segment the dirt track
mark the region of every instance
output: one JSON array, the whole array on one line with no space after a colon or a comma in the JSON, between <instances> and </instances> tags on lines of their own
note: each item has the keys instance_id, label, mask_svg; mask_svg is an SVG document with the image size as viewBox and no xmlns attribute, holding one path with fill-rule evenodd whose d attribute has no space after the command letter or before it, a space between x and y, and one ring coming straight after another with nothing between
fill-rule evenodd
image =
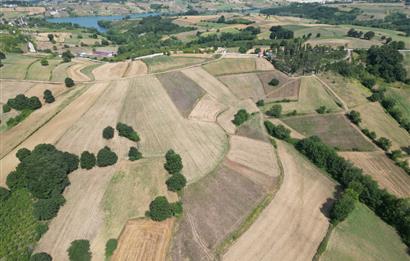
<instances>
[{"instance_id":1,"label":"dirt track","mask_svg":"<svg viewBox=\"0 0 410 261\"><path fill-rule=\"evenodd\" d=\"M85 81L89 81L91 80L88 76L81 72L82 69L86 68L86 67L94 64L95 63L88 60L78 59L73 59L73 60L75 63L69 67L68 66L67 73L68 77L72 78L75 82L78 81L78 82Z\"/></svg>"}]
</instances>

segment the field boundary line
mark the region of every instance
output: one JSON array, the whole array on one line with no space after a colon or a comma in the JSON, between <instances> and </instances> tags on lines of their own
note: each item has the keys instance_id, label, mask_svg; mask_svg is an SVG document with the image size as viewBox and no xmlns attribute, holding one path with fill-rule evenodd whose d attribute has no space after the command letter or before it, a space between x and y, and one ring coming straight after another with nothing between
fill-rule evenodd
<instances>
[{"instance_id":1,"label":"field boundary line","mask_svg":"<svg viewBox=\"0 0 410 261\"><path fill-rule=\"evenodd\" d=\"M326 234L323 239L319 245L315 254L312 259L312 261L319 261L322 254L326 251L327 247L329 241L334 228L336 227L331 223L330 222L326 233Z\"/></svg>"},{"instance_id":2,"label":"field boundary line","mask_svg":"<svg viewBox=\"0 0 410 261\"><path fill-rule=\"evenodd\" d=\"M30 69L33 64L40 60L41 59L37 59L35 60L29 64L26 70L25 75L23 80L26 80L28 76L28 73Z\"/></svg>"}]
</instances>

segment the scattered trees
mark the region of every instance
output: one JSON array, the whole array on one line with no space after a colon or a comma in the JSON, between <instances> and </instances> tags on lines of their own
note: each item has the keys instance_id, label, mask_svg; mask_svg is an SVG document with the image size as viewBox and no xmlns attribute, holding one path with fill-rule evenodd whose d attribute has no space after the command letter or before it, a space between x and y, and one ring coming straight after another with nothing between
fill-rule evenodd
<instances>
[{"instance_id":1,"label":"scattered trees","mask_svg":"<svg viewBox=\"0 0 410 261\"><path fill-rule=\"evenodd\" d=\"M75 82L70 77L66 77L64 81L65 82L65 86L69 88L74 86L75 84Z\"/></svg>"},{"instance_id":2,"label":"scattered trees","mask_svg":"<svg viewBox=\"0 0 410 261\"><path fill-rule=\"evenodd\" d=\"M364 34L364 39L369 40L371 40L375 35L376 34L372 31L369 31Z\"/></svg>"},{"instance_id":3,"label":"scattered trees","mask_svg":"<svg viewBox=\"0 0 410 261\"><path fill-rule=\"evenodd\" d=\"M281 117L282 111L282 106L280 104L277 104L273 105L267 112L266 110L266 115L271 116L277 118Z\"/></svg>"},{"instance_id":4,"label":"scattered trees","mask_svg":"<svg viewBox=\"0 0 410 261\"><path fill-rule=\"evenodd\" d=\"M128 156L130 161L133 161L138 160L142 158L142 154L136 147L132 147L129 149Z\"/></svg>"},{"instance_id":5,"label":"scattered trees","mask_svg":"<svg viewBox=\"0 0 410 261\"><path fill-rule=\"evenodd\" d=\"M375 141L376 145L377 145L384 150L387 151L389 150L392 144L390 140L384 137L381 137Z\"/></svg>"},{"instance_id":6,"label":"scattered trees","mask_svg":"<svg viewBox=\"0 0 410 261\"><path fill-rule=\"evenodd\" d=\"M91 252L90 251L90 244L88 240L73 240L71 244L67 251L68 252L69 260L72 261L90 261L92 256Z\"/></svg>"},{"instance_id":7,"label":"scattered trees","mask_svg":"<svg viewBox=\"0 0 410 261\"><path fill-rule=\"evenodd\" d=\"M116 128L119 134L119 136L122 136L127 138L133 141L138 142L140 139L138 134L132 127L120 122L118 124L117 122Z\"/></svg>"},{"instance_id":8,"label":"scattered trees","mask_svg":"<svg viewBox=\"0 0 410 261\"><path fill-rule=\"evenodd\" d=\"M113 138L114 134L114 128L110 127L112 126L107 126L107 127L103 129L103 134L102 134L104 139L109 139Z\"/></svg>"},{"instance_id":9,"label":"scattered trees","mask_svg":"<svg viewBox=\"0 0 410 261\"><path fill-rule=\"evenodd\" d=\"M294 36L294 32L290 30L286 29L281 26L272 26L270 29L271 33L270 35L270 39L292 39Z\"/></svg>"},{"instance_id":10,"label":"scattered trees","mask_svg":"<svg viewBox=\"0 0 410 261\"><path fill-rule=\"evenodd\" d=\"M38 98L39 97L33 96L29 98L27 97L23 94L18 94L15 98L11 98L6 102L9 107L19 111L26 110L35 110L41 108L42 104Z\"/></svg>"},{"instance_id":11,"label":"scattered trees","mask_svg":"<svg viewBox=\"0 0 410 261\"><path fill-rule=\"evenodd\" d=\"M97 166L102 167L113 165L117 162L118 158L118 156L108 147L106 146L98 152L97 157Z\"/></svg>"},{"instance_id":12,"label":"scattered trees","mask_svg":"<svg viewBox=\"0 0 410 261\"><path fill-rule=\"evenodd\" d=\"M43 97L46 103L52 103L56 100L55 99L51 91L47 89L46 89L43 94L44 95Z\"/></svg>"},{"instance_id":13,"label":"scattered trees","mask_svg":"<svg viewBox=\"0 0 410 261\"><path fill-rule=\"evenodd\" d=\"M234 119L232 121L236 126L240 126L243 123L249 119L250 115L245 109L241 109L234 115Z\"/></svg>"},{"instance_id":14,"label":"scattered trees","mask_svg":"<svg viewBox=\"0 0 410 261\"><path fill-rule=\"evenodd\" d=\"M82 169L86 169L88 170L93 168L96 164L96 158L94 154L87 151L83 151L80 157L80 165Z\"/></svg>"}]
</instances>

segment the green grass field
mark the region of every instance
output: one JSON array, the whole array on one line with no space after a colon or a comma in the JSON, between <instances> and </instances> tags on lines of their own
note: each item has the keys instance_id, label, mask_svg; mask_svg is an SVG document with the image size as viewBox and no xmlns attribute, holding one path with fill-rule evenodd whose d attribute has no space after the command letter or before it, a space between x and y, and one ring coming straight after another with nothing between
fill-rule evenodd
<instances>
[{"instance_id":1,"label":"green grass field","mask_svg":"<svg viewBox=\"0 0 410 261\"><path fill-rule=\"evenodd\" d=\"M47 81L51 79L52 77L53 70L60 64L62 60L58 59L49 59L48 61L49 65L45 66L41 65L40 60L37 61L32 64L28 67L28 70L26 75L26 79L31 80L38 80Z\"/></svg>"},{"instance_id":2,"label":"green grass field","mask_svg":"<svg viewBox=\"0 0 410 261\"><path fill-rule=\"evenodd\" d=\"M73 64L74 63L71 62L67 63L62 63L56 66L54 70L52 72L51 81L63 82L66 77L68 77L67 72L66 73L67 68Z\"/></svg>"},{"instance_id":3,"label":"green grass field","mask_svg":"<svg viewBox=\"0 0 410 261\"><path fill-rule=\"evenodd\" d=\"M399 261L410 260L409 256L406 252L406 246L401 241L399 236L393 228L385 223L363 204L357 203L355 210L351 213L345 221L336 226L332 233L326 250L319 260L327 261L366 260L380 260Z\"/></svg>"},{"instance_id":4,"label":"green grass field","mask_svg":"<svg viewBox=\"0 0 410 261\"><path fill-rule=\"evenodd\" d=\"M32 63L36 62L39 58L31 56L24 55L18 54L14 54L8 53L5 60L1 60L4 65L4 66L0 68L0 76L1 78L12 79L25 79L27 71L27 69Z\"/></svg>"},{"instance_id":5,"label":"green grass field","mask_svg":"<svg viewBox=\"0 0 410 261\"><path fill-rule=\"evenodd\" d=\"M167 56L163 55L165 56L158 56L153 58L143 59L143 60L147 65L150 73L162 72L165 71L169 70L188 66L197 64L201 64L201 63L206 61L207 59L203 58L193 57L173 57Z\"/></svg>"},{"instance_id":6,"label":"green grass field","mask_svg":"<svg viewBox=\"0 0 410 261\"><path fill-rule=\"evenodd\" d=\"M404 117L410 120L410 88L405 89L389 88L387 90L387 96L392 98L396 101L396 105L403 114Z\"/></svg>"}]
</instances>

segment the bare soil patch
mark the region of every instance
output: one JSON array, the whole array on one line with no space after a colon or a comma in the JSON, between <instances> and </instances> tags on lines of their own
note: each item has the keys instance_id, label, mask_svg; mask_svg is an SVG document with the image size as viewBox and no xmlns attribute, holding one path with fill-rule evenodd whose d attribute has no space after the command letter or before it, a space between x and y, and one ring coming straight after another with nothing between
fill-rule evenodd
<instances>
[{"instance_id":1,"label":"bare soil patch","mask_svg":"<svg viewBox=\"0 0 410 261\"><path fill-rule=\"evenodd\" d=\"M378 182L380 186L396 196L406 198L410 196L410 176L405 173L401 168L397 166L382 152L341 152L340 155L354 163L354 165L362 169L363 169L364 173L371 176Z\"/></svg>"},{"instance_id":2,"label":"bare soil patch","mask_svg":"<svg viewBox=\"0 0 410 261\"><path fill-rule=\"evenodd\" d=\"M7 103L8 99L13 98L18 94L23 93L24 93L36 84L37 83L27 81L23 81L5 80L0 80L0 94L1 92L0 98L0 102L3 104Z\"/></svg>"},{"instance_id":3,"label":"bare soil patch","mask_svg":"<svg viewBox=\"0 0 410 261\"><path fill-rule=\"evenodd\" d=\"M108 63L104 64L94 69L92 72L94 76L95 80L110 80L122 78L126 72L126 71L128 67L128 62L126 61L122 61L124 62Z\"/></svg>"},{"instance_id":4,"label":"bare soil patch","mask_svg":"<svg viewBox=\"0 0 410 261\"><path fill-rule=\"evenodd\" d=\"M255 102L264 97L265 93L262 85L258 77L255 73L246 73L248 74L243 74L227 75L218 77L218 79L226 85L231 91L234 95L240 99L244 99L251 98Z\"/></svg>"},{"instance_id":5,"label":"bare soil patch","mask_svg":"<svg viewBox=\"0 0 410 261\"><path fill-rule=\"evenodd\" d=\"M256 61L256 71L267 71L274 70L272 63L263 58L257 58Z\"/></svg>"},{"instance_id":6,"label":"bare soil patch","mask_svg":"<svg viewBox=\"0 0 410 261\"><path fill-rule=\"evenodd\" d=\"M156 75L159 80L173 102L182 115L187 118L190 113L198 100L205 94L205 91L195 82L179 71Z\"/></svg>"}]
</instances>

